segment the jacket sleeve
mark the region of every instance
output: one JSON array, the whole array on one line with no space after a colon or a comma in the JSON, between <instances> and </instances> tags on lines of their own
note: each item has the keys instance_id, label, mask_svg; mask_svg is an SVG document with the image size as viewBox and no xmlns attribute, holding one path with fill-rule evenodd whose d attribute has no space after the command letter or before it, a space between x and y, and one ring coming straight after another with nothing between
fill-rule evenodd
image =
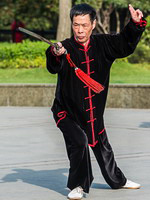
<instances>
[{"instance_id":1,"label":"jacket sleeve","mask_svg":"<svg viewBox=\"0 0 150 200\"><path fill-rule=\"evenodd\" d=\"M104 34L102 40L103 40L105 52L107 56L108 57L113 60L117 58L122 58L127 56L133 53L140 39L142 34L145 29L146 24L146 20L142 19L141 23L136 23L132 21L132 18L130 21L119 34Z\"/></svg>"},{"instance_id":2,"label":"jacket sleeve","mask_svg":"<svg viewBox=\"0 0 150 200\"><path fill-rule=\"evenodd\" d=\"M49 47L46 51L46 66L49 72L53 74L59 73L61 71L62 67L61 63L62 57L63 56L57 56L53 53L52 48L54 47Z\"/></svg>"}]
</instances>

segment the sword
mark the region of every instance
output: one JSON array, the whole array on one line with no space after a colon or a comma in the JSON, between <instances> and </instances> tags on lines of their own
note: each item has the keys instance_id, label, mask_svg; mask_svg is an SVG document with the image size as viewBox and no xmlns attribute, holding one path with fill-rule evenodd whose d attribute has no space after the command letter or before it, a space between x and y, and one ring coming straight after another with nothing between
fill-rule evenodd
<instances>
[{"instance_id":1,"label":"sword","mask_svg":"<svg viewBox=\"0 0 150 200\"><path fill-rule=\"evenodd\" d=\"M21 27L19 27L18 30L31 36L36 38L49 44L50 45L55 47L58 52L61 47L56 43L53 43L45 38L33 32L28 30Z\"/></svg>"},{"instance_id":2,"label":"sword","mask_svg":"<svg viewBox=\"0 0 150 200\"><path fill-rule=\"evenodd\" d=\"M72 60L71 61L70 54L67 53L67 49L64 54L65 54L68 61L71 67L74 67L75 71L75 73L79 79L96 93L99 93L104 90L104 86L103 86L99 83L93 79L88 75L81 70L80 68L76 67L76 66ZM56 49L56 51L60 51L58 50L61 48L57 43L52 43L52 42L37 34L33 32L28 30L21 27L19 27L18 30L34 37L51 45L52 47L53 45Z\"/></svg>"}]
</instances>

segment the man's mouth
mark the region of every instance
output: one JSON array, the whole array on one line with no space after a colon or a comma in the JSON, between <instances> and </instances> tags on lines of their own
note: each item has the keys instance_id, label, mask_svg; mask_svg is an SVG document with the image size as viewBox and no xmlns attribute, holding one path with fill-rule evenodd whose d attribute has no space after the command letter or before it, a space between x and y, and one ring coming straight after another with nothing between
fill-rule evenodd
<instances>
[{"instance_id":1,"label":"man's mouth","mask_svg":"<svg viewBox=\"0 0 150 200\"><path fill-rule=\"evenodd\" d=\"M77 38L80 40L84 39L84 36L78 36Z\"/></svg>"}]
</instances>

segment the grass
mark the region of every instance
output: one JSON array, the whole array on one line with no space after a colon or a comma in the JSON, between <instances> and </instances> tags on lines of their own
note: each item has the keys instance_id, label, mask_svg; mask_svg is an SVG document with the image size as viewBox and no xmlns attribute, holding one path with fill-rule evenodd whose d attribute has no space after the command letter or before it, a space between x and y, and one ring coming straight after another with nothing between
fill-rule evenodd
<instances>
[{"instance_id":1,"label":"grass","mask_svg":"<svg viewBox=\"0 0 150 200\"><path fill-rule=\"evenodd\" d=\"M56 83L57 77L56 75L51 74L46 70L48 69L42 68L32 68L28 69L0 69L0 83Z\"/></svg>"},{"instance_id":2,"label":"grass","mask_svg":"<svg viewBox=\"0 0 150 200\"><path fill-rule=\"evenodd\" d=\"M110 82L113 83L137 83L146 84L150 84L150 64L133 64L122 62L115 62L112 67L111 72Z\"/></svg>"},{"instance_id":3,"label":"grass","mask_svg":"<svg viewBox=\"0 0 150 200\"><path fill-rule=\"evenodd\" d=\"M111 72L110 82L113 83L133 83L150 84L150 64L133 64L122 62L115 62L112 67ZM0 83L56 83L57 77L57 75L53 75L48 72L47 69L43 68L32 68L28 69L0 69Z\"/></svg>"}]
</instances>

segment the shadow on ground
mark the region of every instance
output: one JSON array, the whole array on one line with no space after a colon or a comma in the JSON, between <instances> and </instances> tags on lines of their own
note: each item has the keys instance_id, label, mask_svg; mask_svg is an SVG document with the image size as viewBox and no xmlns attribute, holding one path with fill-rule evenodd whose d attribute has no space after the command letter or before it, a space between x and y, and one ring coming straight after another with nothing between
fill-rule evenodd
<instances>
[{"instance_id":1,"label":"shadow on ground","mask_svg":"<svg viewBox=\"0 0 150 200\"><path fill-rule=\"evenodd\" d=\"M52 190L61 194L65 196L68 194L68 189L66 188L67 180L67 176L64 174L68 174L68 169L66 168L61 168L63 169L49 170L43 170L37 171L30 169L12 169L13 173L9 174L8 174L1 179L1 183L12 182L16 182L19 180L20 180L26 183L38 186ZM91 187L91 188L100 189L110 189L110 188L107 184L93 183Z\"/></svg>"},{"instance_id":2,"label":"shadow on ground","mask_svg":"<svg viewBox=\"0 0 150 200\"><path fill-rule=\"evenodd\" d=\"M142 122L139 127L142 128L150 128L150 122Z\"/></svg>"},{"instance_id":3,"label":"shadow on ground","mask_svg":"<svg viewBox=\"0 0 150 200\"><path fill-rule=\"evenodd\" d=\"M68 194L68 190L66 189L67 179L66 172L68 175L68 169L66 168L61 168L63 169L49 170L43 170L37 171L30 169L12 169L13 173L9 174L8 174L1 179L1 180L3 183L8 182L16 182L19 180L20 180L26 183L42 187L47 188L51 190L55 191L65 196Z\"/></svg>"}]
</instances>

